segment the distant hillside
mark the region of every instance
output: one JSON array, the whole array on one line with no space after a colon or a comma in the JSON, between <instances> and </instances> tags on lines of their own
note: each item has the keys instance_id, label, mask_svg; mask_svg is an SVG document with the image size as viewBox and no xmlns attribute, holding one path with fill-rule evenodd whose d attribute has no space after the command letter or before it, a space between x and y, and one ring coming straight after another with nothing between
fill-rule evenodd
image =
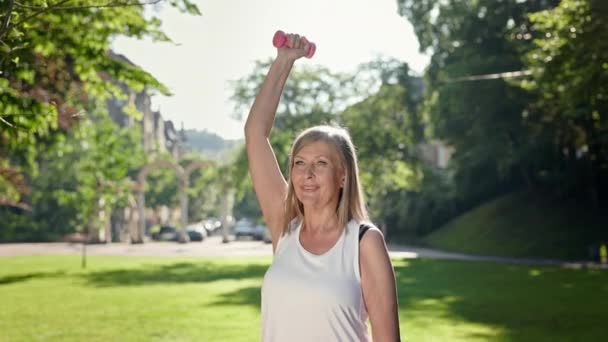
<instances>
[{"instance_id":1,"label":"distant hillside","mask_svg":"<svg viewBox=\"0 0 608 342\"><path fill-rule=\"evenodd\" d=\"M425 238L425 242L432 247L450 251L474 254L501 256L555 258L559 259L574 260L586 259L588 255L588 247L608 239L608 217L594 214L580 203L573 201L548 200L525 192L515 192L487 202L455 219Z\"/></svg>"},{"instance_id":2,"label":"distant hillside","mask_svg":"<svg viewBox=\"0 0 608 342\"><path fill-rule=\"evenodd\" d=\"M201 131L193 129L187 129L185 132L187 140L186 144L193 152L197 152L204 156L204 157L216 160L222 159L226 157L239 145L243 143L243 140L226 140L214 133L205 130Z\"/></svg>"}]
</instances>

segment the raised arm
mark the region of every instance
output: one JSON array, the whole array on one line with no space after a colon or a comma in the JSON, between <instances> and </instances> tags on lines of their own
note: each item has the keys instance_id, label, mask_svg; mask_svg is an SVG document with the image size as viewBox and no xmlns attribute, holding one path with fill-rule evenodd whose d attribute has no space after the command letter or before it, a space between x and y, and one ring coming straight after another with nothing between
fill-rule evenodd
<instances>
[{"instance_id":1,"label":"raised arm","mask_svg":"<svg viewBox=\"0 0 608 342\"><path fill-rule=\"evenodd\" d=\"M269 139L279 101L286 81L295 60L305 55L307 50L307 42L296 35L288 34L287 38L289 42L286 47L278 48L277 57L273 62L249 113L245 126L245 137L249 168L257 198L261 208L266 223L270 230L274 249L283 228L284 203L287 192L287 183L280 171L276 157L271 147Z\"/></svg>"}]
</instances>

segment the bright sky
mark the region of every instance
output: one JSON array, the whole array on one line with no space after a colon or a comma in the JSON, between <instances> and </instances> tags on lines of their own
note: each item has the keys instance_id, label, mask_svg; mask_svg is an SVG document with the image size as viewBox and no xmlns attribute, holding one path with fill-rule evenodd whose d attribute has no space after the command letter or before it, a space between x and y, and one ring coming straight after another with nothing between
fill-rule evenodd
<instances>
[{"instance_id":1,"label":"bright sky","mask_svg":"<svg viewBox=\"0 0 608 342\"><path fill-rule=\"evenodd\" d=\"M353 71L358 64L373 60L377 56L393 57L408 63L413 70L421 73L428 63L428 57L418 52L418 42L408 21L397 14L397 0L195 0L203 16L193 16L182 14L166 5L160 14L164 31L176 44L157 43L120 38L114 42L113 48L152 74L169 87L174 96L153 98L152 109L161 111L165 120L170 119L179 127L183 121L185 128L206 129L228 139L243 138L243 122L231 119L233 107L229 100L232 93L227 81L239 79L251 73L255 61L275 56L276 50L271 43L274 32L279 29L304 35L317 44L317 51L312 59L300 59L295 63L310 63L322 65L333 71Z\"/></svg>"}]
</instances>

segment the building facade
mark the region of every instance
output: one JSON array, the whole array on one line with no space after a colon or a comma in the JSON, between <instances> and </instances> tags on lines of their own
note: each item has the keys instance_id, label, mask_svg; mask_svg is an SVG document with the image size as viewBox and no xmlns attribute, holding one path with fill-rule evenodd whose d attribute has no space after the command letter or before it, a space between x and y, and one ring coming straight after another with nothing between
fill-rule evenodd
<instances>
[{"instance_id":1,"label":"building facade","mask_svg":"<svg viewBox=\"0 0 608 342\"><path fill-rule=\"evenodd\" d=\"M140 126L142 140L141 142L144 152L153 159L155 155L166 153L170 154L175 160L179 160L183 155L183 148L181 147L185 141L185 135L181 134L176 129L172 121L164 119L160 111L156 111L152 110L151 97L147 88L139 92L129 89L126 85L117 81L113 82L123 90L124 98L112 98L106 101L107 106L110 117L121 127ZM136 118L125 111L130 107L134 107L141 114L140 118ZM123 56L115 53L109 53L112 57L134 65L130 60Z\"/></svg>"}]
</instances>

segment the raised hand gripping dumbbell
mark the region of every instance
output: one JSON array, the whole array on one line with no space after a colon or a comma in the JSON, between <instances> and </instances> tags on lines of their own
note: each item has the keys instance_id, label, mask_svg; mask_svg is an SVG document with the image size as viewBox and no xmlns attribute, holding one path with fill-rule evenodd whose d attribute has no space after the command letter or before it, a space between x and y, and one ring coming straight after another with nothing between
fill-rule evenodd
<instances>
[{"instance_id":1,"label":"raised hand gripping dumbbell","mask_svg":"<svg viewBox=\"0 0 608 342\"><path fill-rule=\"evenodd\" d=\"M279 30L274 34L273 39L273 45L277 48L285 46L288 42L287 36L283 31ZM305 37L301 37L307 44L308 42L308 50L305 57L308 58L312 58L312 57L316 51L316 44L312 42L309 42Z\"/></svg>"}]
</instances>

